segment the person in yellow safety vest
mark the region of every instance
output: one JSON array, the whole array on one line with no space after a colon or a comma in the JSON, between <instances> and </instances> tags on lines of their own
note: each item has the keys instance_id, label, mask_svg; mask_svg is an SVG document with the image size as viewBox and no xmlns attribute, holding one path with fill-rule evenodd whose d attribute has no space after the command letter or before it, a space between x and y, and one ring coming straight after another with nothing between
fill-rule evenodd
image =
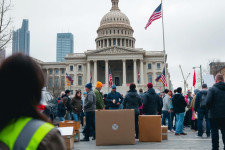
<instances>
[{"instance_id":1,"label":"person in yellow safety vest","mask_svg":"<svg viewBox=\"0 0 225 150\"><path fill-rule=\"evenodd\" d=\"M41 96L41 92L44 85L44 77L42 71L39 66L32 58L23 54L16 54L9 57L3 61L0 65L0 131L0 150L65 150L66 148L65 144L59 132L50 122L47 117L40 113L40 110L36 107L40 102Z\"/></svg>"}]
</instances>

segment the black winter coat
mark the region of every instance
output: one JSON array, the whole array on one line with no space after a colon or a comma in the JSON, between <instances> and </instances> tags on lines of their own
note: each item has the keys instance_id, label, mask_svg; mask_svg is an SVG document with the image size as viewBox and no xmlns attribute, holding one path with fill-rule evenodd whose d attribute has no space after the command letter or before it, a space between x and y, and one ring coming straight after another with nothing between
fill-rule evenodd
<instances>
[{"instance_id":1,"label":"black winter coat","mask_svg":"<svg viewBox=\"0 0 225 150\"><path fill-rule=\"evenodd\" d=\"M66 113L66 108L63 103L64 102L60 102L58 105L57 112L58 117L64 117Z\"/></svg>"},{"instance_id":2,"label":"black winter coat","mask_svg":"<svg viewBox=\"0 0 225 150\"><path fill-rule=\"evenodd\" d=\"M157 94L153 88L150 89L146 92L145 93L143 104L143 113L146 115L156 115L159 111L160 113L160 98L158 94Z\"/></svg>"},{"instance_id":3,"label":"black winter coat","mask_svg":"<svg viewBox=\"0 0 225 150\"><path fill-rule=\"evenodd\" d=\"M66 104L67 110L71 112L72 111L71 104L71 98L70 100L69 96L67 96L66 94L62 96L62 98L65 97L69 98L68 99Z\"/></svg>"},{"instance_id":4,"label":"black winter coat","mask_svg":"<svg viewBox=\"0 0 225 150\"><path fill-rule=\"evenodd\" d=\"M208 93L206 99L206 105L209 110L209 118L225 118L225 83L223 82L218 82L220 83L216 83L213 87L208 90Z\"/></svg>"},{"instance_id":5,"label":"black winter coat","mask_svg":"<svg viewBox=\"0 0 225 150\"><path fill-rule=\"evenodd\" d=\"M196 96L194 108L196 112L207 111L207 109L205 108L201 108L200 105L202 98L202 94L207 95L208 90L203 90L199 92L198 92L197 96Z\"/></svg>"},{"instance_id":6,"label":"black winter coat","mask_svg":"<svg viewBox=\"0 0 225 150\"><path fill-rule=\"evenodd\" d=\"M139 110L139 108L142 104L141 98L138 94L136 90L130 90L126 96L123 103L124 109L134 109L135 111L135 113L136 115L140 113Z\"/></svg>"},{"instance_id":7,"label":"black winter coat","mask_svg":"<svg viewBox=\"0 0 225 150\"><path fill-rule=\"evenodd\" d=\"M186 104L185 99L183 95L181 94L175 94L172 100L173 108L173 112L176 113L181 113L185 112L185 107L187 106L187 102Z\"/></svg>"}]
</instances>

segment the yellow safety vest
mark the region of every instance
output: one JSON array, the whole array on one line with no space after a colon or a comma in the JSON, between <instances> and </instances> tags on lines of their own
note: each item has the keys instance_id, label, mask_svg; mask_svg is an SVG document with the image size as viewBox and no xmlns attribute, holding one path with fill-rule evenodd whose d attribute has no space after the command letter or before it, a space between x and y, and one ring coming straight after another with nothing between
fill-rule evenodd
<instances>
[{"instance_id":1,"label":"yellow safety vest","mask_svg":"<svg viewBox=\"0 0 225 150\"><path fill-rule=\"evenodd\" d=\"M43 139L54 127L54 126L50 124L40 120L29 118L31 117L21 117L23 118L19 118L16 122L10 124L4 128L0 131L0 141L7 145L8 146L10 150L16 150L20 149L29 150L36 150Z\"/></svg>"}]
</instances>

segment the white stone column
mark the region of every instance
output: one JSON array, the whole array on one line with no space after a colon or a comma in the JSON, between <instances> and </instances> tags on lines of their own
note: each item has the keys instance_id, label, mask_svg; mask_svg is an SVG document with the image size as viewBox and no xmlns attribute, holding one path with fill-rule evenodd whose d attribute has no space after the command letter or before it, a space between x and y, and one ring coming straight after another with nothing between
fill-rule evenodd
<instances>
[{"instance_id":1,"label":"white stone column","mask_svg":"<svg viewBox=\"0 0 225 150\"><path fill-rule=\"evenodd\" d=\"M113 38L111 38L111 47L114 46L113 43Z\"/></svg>"},{"instance_id":2,"label":"white stone column","mask_svg":"<svg viewBox=\"0 0 225 150\"><path fill-rule=\"evenodd\" d=\"M125 59L121 60L123 61L123 86L125 87L127 83L126 80L126 60Z\"/></svg>"},{"instance_id":3,"label":"white stone column","mask_svg":"<svg viewBox=\"0 0 225 150\"><path fill-rule=\"evenodd\" d=\"M94 80L93 84L96 85L97 81L97 60L94 60Z\"/></svg>"},{"instance_id":4,"label":"white stone column","mask_svg":"<svg viewBox=\"0 0 225 150\"><path fill-rule=\"evenodd\" d=\"M107 47L109 47L109 39L107 39Z\"/></svg>"},{"instance_id":5,"label":"white stone column","mask_svg":"<svg viewBox=\"0 0 225 150\"><path fill-rule=\"evenodd\" d=\"M108 73L109 75L108 70L108 60L105 60L105 87L108 87Z\"/></svg>"},{"instance_id":6,"label":"white stone column","mask_svg":"<svg viewBox=\"0 0 225 150\"><path fill-rule=\"evenodd\" d=\"M120 38L120 47L122 47L122 38Z\"/></svg>"},{"instance_id":7,"label":"white stone column","mask_svg":"<svg viewBox=\"0 0 225 150\"><path fill-rule=\"evenodd\" d=\"M152 79L152 83L155 87L156 86L156 82L155 79L157 78L156 71L156 63L154 62L152 62L152 74L153 72Z\"/></svg>"},{"instance_id":8,"label":"white stone column","mask_svg":"<svg viewBox=\"0 0 225 150\"><path fill-rule=\"evenodd\" d=\"M73 81L74 79L73 84L73 86L77 86L78 85L77 74L78 70L77 72L78 68L78 64L74 64L74 73L73 71L74 76Z\"/></svg>"},{"instance_id":9,"label":"white stone column","mask_svg":"<svg viewBox=\"0 0 225 150\"><path fill-rule=\"evenodd\" d=\"M87 64L87 81L85 82L89 83L90 81L90 61L88 59Z\"/></svg>"},{"instance_id":10,"label":"white stone column","mask_svg":"<svg viewBox=\"0 0 225 150\"><path fill-rule=\"evenodd\" d=\"M136 85L137 81L137 66L136 59L133 60L134 64L134 69L133 67L134 71L134 82Z\"/></svg>"},{"instance_id":11,"label":"white stone column","mask_svg":"<svg viewBox=\"0 0 225 150\"><path fill-rule=\"evenodd\" d=\"M59 67L58 69L59 73L58 71L59 75L58 81L59 87L60 89L61 87L61 72Z\"/></svg>"},{"instance_id":12,"label":"white stone column","mask_svg":"<svg viewBox=\"0 0 225 150\"><path fill-rule=\"evenodd\" d=\"M141 59L140 62L140 82L141 80L140 84L143 85L144 83L144 78L143 65L143 59Z\"/></svg>"},{"instance_id":13,"label":"white stone column","mask_svg":"<svg viewBox=\"0 0 225 150\"><path fill-rule=\"evenodd\" d=\"M49 69L47 67L46 72L47 72L46 79L46 88L49 88Z\"/></svg>"},{"instance_id":14,"label":"white stone column","mask_svg":"<svg viewBox=\"0 0 225 150\"><path fill-rule=\"evenodd\" d=\"M53 73L53 78L52 87L55 87L55 69L54 68L52 69Z\"/></svg>"}]
</instances>

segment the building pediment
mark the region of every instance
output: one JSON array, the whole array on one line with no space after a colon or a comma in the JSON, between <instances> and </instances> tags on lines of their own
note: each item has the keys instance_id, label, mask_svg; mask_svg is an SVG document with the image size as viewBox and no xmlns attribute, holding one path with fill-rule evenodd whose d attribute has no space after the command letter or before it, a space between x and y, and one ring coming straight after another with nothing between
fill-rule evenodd
<instances>
[{"instance_id":1,"label":"building pediment","mask_svg":"<svg viewBox=\"0 0 225 150\"><path fill-rule=\"evenodd\" d=\"M118 55L116 54L120 55L123 54L121 55L126 54L144 54L145 52L144 50L132 49L123 48L119 47L110 47L112 48L107 48L98 50L88 51L87 50L86 55Z\"/></svg>"}]
</instances>

